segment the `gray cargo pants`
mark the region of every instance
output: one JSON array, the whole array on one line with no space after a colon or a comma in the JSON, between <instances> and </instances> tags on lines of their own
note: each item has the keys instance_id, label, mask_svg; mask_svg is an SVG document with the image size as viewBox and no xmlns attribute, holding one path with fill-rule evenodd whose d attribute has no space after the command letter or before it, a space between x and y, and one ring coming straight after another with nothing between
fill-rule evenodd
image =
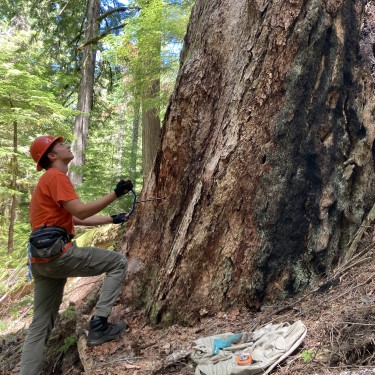
<instances>
[{"instance_id":1,"label":"gray cargo pants","mask_svg":"<svg viewBox=\"0 0 375 375\"><path fill-rule=\"evenodd\" d=\"M78 247L73 243L68 251L60 257L48 263L31 265L35 284L34 289L34 316L24 343L21 358L21 375L42 375L43 352L56 319L63 296L63 292L67 277L92 276L106 273L99 299L96 305L96 315L103 316L108 316L122 288L127 270L127 261L125 256L119 253L94 247Z\"/></svg>"}]
</instances>

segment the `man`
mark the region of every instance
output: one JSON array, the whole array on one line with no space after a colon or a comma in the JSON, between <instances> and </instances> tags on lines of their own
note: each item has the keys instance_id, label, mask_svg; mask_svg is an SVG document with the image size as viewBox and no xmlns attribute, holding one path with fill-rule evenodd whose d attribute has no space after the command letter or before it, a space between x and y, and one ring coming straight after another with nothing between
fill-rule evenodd
<instances>
[{"instance_id":1,"label":"man","mask_svg":"<svg viewBox=\"0 0 375 375\"><path fill-rule=\"evenodd\" d=\"M96 201L85 203L81 202L67 174L69 162L74 158L69 145L65 144L62 137L42 136L35 139L30 147L30 152L37 165L37 171L47 170L41 177L33 193L30 204L30 221L32 229L29 246L31 268L35 283L34 290L34 316L26 337L21 358L21 375L37 375L42 374L43 351L55 322L62 299L64 286L68 277L85 276L92 276L106 273L101 292L95 308L95 315L91 318L87 343L90 347L118 338L127 326L124 322L108 323L107 319L123 285L127 270L127 260L121 253L90 247L80 248L70 241L75 236L74 224L89 226L112 223L123 223L126 219L126 215L101 216L95 215L118 198L130 191L133 187L130 180L120 180L114 190Z\"/></svg>"}]
</instances>

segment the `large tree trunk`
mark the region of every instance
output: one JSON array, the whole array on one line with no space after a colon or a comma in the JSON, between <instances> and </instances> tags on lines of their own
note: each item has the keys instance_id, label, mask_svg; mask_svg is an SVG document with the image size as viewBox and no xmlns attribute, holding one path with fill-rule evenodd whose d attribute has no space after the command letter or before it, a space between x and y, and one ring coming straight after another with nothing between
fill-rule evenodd
<instances>
[{"instance_id":1,"label":"large tree trunk","mask_svg":"<svg viewBox=\"0 0 375 375\"><path fill-rule=\"evenodd\" d=\"M82 112L76 116L74 127L74 139L72 147L72 151L75 157L71 164L71 169L69 174L73 184L77 186L81 185L83 180L83 176L81 168L84 164L85 160L85 150L87 143L88 131L91 111L93 103L94 75L95 69L96 53L97 47L96 43L89 43L83 47L83 52L81 68L82 74L79 88L77 110ZM84 36L86 41L93 40L98 34L98 19L100 12L100 0L88 0L87 19Z\"/></svg>"},{"instance_id":2,"label":"large tree trunk","mask_svg":"<svg viewBox=\"0 0 375 375\"><path fill-rule=\"evenodd\" d=\"M123 251L128 253L130 276L125 292L134 302L146 306L153 322L197 319L202 308L212 313L235 306L253 307L272 299L297 293L321 275L329 272L344 256L349 242L373 204L375 179L372 155L374 141L372 83L369 69L359 55L360 25L364 6L362 0L300 0L271 2L265 1L197 0L193 10L182 56L177 85L165 118L162 134L162 146L144 188L143 195L162 195L167 197L163 202L139 206L136 215L128 229Z\"/></svg>"}]
</instances>

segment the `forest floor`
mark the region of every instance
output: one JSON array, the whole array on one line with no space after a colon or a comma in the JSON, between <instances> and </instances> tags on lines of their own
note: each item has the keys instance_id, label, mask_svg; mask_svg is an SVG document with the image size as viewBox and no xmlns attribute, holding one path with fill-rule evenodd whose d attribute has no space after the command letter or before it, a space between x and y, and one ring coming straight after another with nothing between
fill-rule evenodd
<instances>
[{"instance_id":1,"label":"forest floor","mask_svg":"<svg viewBox=\"0 0 375 375\"><path fill-rule=\"evenodd\" d=\"M353 258L348 262L338 267L326 278L300 296L263 307L257 312L235 309L212 316L202 316L200 323L190 328L177 325L167 327L155 327L148 324L142 311L131 310L119 300L110 317L114 320L123 319L130 325L127 331L120 339L92 348L86 348L85 330L91 309L100 284L100 279L76 279L69 284L59 318L47 348L44 374L75 375L119 375L194 374L195 369L190 357L195 339L226 332L250 332L268 323L292 323L300 319L308 329L302 345L270 373L276 375L299 374L320 374L362 375L375 374L375 240L373 234L366 234ZM17 299L0 307L0 320L8 326L0 332L0 375L19 375L20 352L31 317L31 295L27 294L22 300L28 299L28 304L22 306ZM9 312L18 307L18 320Z\"/></svg>"}]
</instances>

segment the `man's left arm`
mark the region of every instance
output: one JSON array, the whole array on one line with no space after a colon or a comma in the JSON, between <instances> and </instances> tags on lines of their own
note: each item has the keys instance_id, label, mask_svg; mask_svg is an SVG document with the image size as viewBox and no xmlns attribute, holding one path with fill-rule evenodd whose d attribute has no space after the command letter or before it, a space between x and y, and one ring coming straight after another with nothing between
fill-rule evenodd
<instances>
[{"instance_id":1,"label":"man's left arm","mask_svg":"<svg viewBox=\"0 0 375 375\"><path fill-rule=\"evenodd\" d=\"M73 217L73 221L75 225L88 226L95 226L107 224L121 224L127 221L127 217L125 213L120 213L120 214L108 216L94 215L85 219L80 219L74 216Z\"/></svg>"},{"instance_id":2,"label":"man's left arm","mask_svg":"<svg viewBox=\"0 0 375 375\"><path fill-rule=\"evenodd\" d=\"M82 220L76 217L72 217L75 225L88 226L95 226L107 224L112 224L113 220L111 216L92 215L94 216L92 216Z\"/></svg>"}]
</instances>

